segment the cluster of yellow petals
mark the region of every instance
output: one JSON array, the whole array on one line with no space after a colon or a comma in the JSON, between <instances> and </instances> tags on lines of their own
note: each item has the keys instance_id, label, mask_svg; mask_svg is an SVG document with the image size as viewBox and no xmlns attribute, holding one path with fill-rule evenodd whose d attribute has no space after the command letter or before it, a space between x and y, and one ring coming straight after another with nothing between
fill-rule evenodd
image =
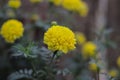
<instances>
[{"instance_id":1,"label":"cluster of yellow petals","mask_svg":"<svg viewBox=\"0 0 120 80\"><path fill-rule=\"evenodd\" d=\"M68 28L63 26L55 25L53 26L52 27L48 29L44 35L44 43L48 45L48 49L52 50L53 51L57 51L55 50L61 51L65 53L66 53L70 50L73 50L75 47L76 41L74 33Z\"/></svg>"},{"instance_id":2,"label":"cluster of yellow petals","mask_svg":"<svg viewBox=\"0 0 120 80\"><path fill-rule=\"evenodd\" d=\"M51 2L57 6L61 6L66 9L70 11L74 11L77 12L82 16L86 16L88 12L88 7L86 3L84 1L80 0L51 0Z\"/></svg>"},{"instance_id":3,"label":"cluster of yellow petals","mask_svg":"<svg viewBox=\"0 0 120 80\"><path fill-rule=\"evenodd\" d=\"M13 19L6 21L2 26L0 33L5 40L6 42L10 43L14 43L15 40L23 36L23 34L24 30L23 25L20 21Z\"/></svg>"},{"instance_id":4,"label":"cluster of yellow petals","mask_svg":"<svg viewBox=\"0 0 120 80\"><path fill-rule=\"evenodd\" d=\"M80 5L80 1L78 0L63 0L62 2L62 6L66 9L71 11L75 11L79 10Z\"/></svg>"},{"instance_id":5,"label":"cluster of yellow petals","mask_svg":"<svg viewBox=\"0 0 120 80\"><path fill-rule=\"evenodd\" d=\"M88 7L86 3L82 1L81 0L78 12L80 15L84 17L85 16L87 16L88 12Z\"/></svg>"},{"instance_id":6,"label":"cluster of yellow petals","mask_svg":"<svg viewBox=\"0 0 120 80\"><path fill-rule=\"evenodd\" d=\"M90 42L86 42L82 47L82 54L85 59L90 57L94 57L97 49L97 47L94 43L89 41Z\"/></svg>"},{"instance_id":7,"label":"cluster of yellow petals","mask_svg":"<svg viewBox=\"0 0 120 80\"><path fill-rule=\"evenodd\" d=\"M8 3L8 5L9 7L17 9L18 8L21 6L21 0L9 0Z\"/></svg>"}]
</instances>

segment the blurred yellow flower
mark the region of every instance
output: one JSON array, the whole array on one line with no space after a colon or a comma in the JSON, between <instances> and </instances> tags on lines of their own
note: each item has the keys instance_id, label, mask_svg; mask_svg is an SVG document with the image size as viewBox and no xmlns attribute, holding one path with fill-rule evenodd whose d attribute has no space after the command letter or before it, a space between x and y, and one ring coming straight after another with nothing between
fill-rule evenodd
<instances>
[{"instance_id":1,"label":"blurred yellow flower","mask_svg":"<svg viewBox=\"0 0 120 80\"><path fill-rule=\"evenodd\" d=\"M62 3L62 7L68 10L73 11L78 11L79 9L80 4L80 0L63 0Z\"/></svg>"},{"instance_id":2,"label":"blurred yellow flower","mask_svg":"<svg viewBox=\"0 0 120 80\"><path fill-rule=\"evenodd\" d=\"M109 71L109 75L112 77L117 77L118 73L118 71L114 69Z\"/></svg>"},{"instance_id":3,"label":"blurred yellow flower","mask_svg":"<svg viewBox=\"0 0 120 80\"><path fill-rule=\"evenodd\" d=\"M31 3L39 3L43 1L44 0L30 0Z\"/></svg>"},{"instance_id":4,"label":"blurred yellow flower","mask_svg":"<svg viewBox=\"0 0 120 80\"><path fill-rule=\"evenodd\" d=\"M88 12L88 7L86 3L82 1L80 3L80 7L78 11L80 15L84 17L87 16Z\"/></svg>"},{"instance_id":5,"label":"blurred yellow flower","mask_svg":"<svg viewBox=\"0 0 120 80\"><path fill-rule=\"evenodd\" d=\"M8 2L8 6L12 8L16 8L16 9L20 7L21 5L21 0L9 0Z\"/></svg>"},{"instance_id":6,"label":"blurred yellow flower","mask_svg":"<svg viewBox=\"0 0 120 80\"><path fill-rule=\"evenodd\" d=\"M95 54L97 47L94 43L89 41L90 42L86 42L82 47L82 54L85 59L90 57L94 57L95 55Z\"/></svg>"},{"instance_id":7,"label":"blurred yellow flower","mask_svg":"<svg viewBox=\"0 0 120 80\"><path fill-rule=\"evenodd\" d=\"M89 65L89 69L92 71L96 72L98 69L97 64L93 63L90 63Z\"/></svg>"},{"instance_id":8,"label":"blurred yellow flower","mask_svg":"<svg viewBox=\"0 0 120 80\"><path fill-rule=\"evenodd\" d=\"M119 68L120 66L120 55L117 59L117 64Z\"/></svg>"},{"instance_id":9,"label":"blurred yellow flower","mask_svg":"<svg viewBox=\"0 0 120 80\"><path fill-rule=\"evenodd\" d=\"M76 39L79 45L81 45L85 43L86 42L86 38L83 33L78 32L76 34L75 33Z\"/></svg>"},{"instance_id":10,"label":"blurred yellow flower","mask_svg":"<svg viewBox=\"0 0 120 80\"><path fill-rule=\"evenodd\" d=\"M63 26L55 25L52 26L52 27L48 29L48 30L44 35L44 43L48 45L48 49L53 50L51 51L55 51L58 50L63 52L66 53L70 50L76 49L75 48L76 41L74 33L68 28Z\"/></svg>"},{"instance_id":11,"label":"blurred yellow flower","mask_svg":"<svg viewBox=\"0 0 120 80\"><path fill-rule=\"evenodd\" d=\"M20 21L13 19L6 21L2 26L0 33L5 40L6 42L10 43L14 43L15 40L23 36L23 34L24 30L23 25Z\"/></svg>"},{"instance_id":12,"label":"blurred yellow flower","mask_svg":"<svg viewBox=\"0 0 120 80\"><path fill-rule=\"evenodd\" d=\"M84 1L80 0L50 0L50 3L51 1L54 5L59 6L61 6L66 9L70 11L73 11L78 13L82 16L85 17L83 16L87 16L88 12L88 7L86 3Z\"/></svg>"}]
</instances>

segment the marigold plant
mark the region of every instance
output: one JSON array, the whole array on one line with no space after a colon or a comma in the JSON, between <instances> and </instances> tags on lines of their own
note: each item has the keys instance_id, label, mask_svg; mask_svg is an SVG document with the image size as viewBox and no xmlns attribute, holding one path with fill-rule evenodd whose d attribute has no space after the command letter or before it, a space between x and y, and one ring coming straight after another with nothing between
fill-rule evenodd
<instances>
[{"instance_id":1,"label":"marigold plant","mask_svg":"<svg viewBox=\"0 0 120 80\"><path fill-rule=\"evenodd\" d=\"M16 8L16 9L20 7L21 5L21 0L9 0L8 2L8 6L12 8Z\"/></svg>"},{"instance_id":2,"label":"marigold plant","mask_svg":"<svg viewBox=\"0 0 120 80\"><path fill-rule=\"evenodd\" d=\"M118 73L118 71L114 69L113 69L109 71L109 75L112 77L117 77Z\"/></svg>"},{"instance_id":3,"label":"marigold plant","mask_svg":"<svg viewBox=\"0 0 120 80\"><path fill-rule=\"evenodd\" d=\"M75 11L79 9L79 7L80 3L79 5L80 1L78 0L63 0L62 5L65 9L72 11Z\"/></svg>"},{"instance_id":4,"label":"marigold plant","mask_svg":"<svg viewBox=\"0 0 120 80\"><path fill-rule=\"evenodd\" d=\"M2 32L0 32L2 36L5 40L5 41L10 43L14 43L15 40L23 36L23 34L24 30L23 25L20 21L13 19L6 21L2 26L1 31Z\"/></svg>"},{"instance_id":5,"label":"marigold plant","mask_svg":"<svg viewBox=\"0 0 120 80\"><path fill-rule=\"evenodd\" d=\"M82 47L82 54L84 58L93 57L95 54L97 47L94 43L89 41L90 42L86 42Z\"/></svg>"},{"instance_id":6,"label":"marigold plant","mask_svg":"<svg viewBox=\"0 0 120 80\"><path fill-rule=\"evenodd\" d=\"M82 16L86 16L88 13L88 7L84 1L80 0L50 0L53 4L57 6L61 6L65 9L71 11L77 12Z\"/></svg>"},{"instance_id":7,"label":"marigold plant","mask_svg":"<svg viewBox=\"0 0 120 80\"><path fill-rule=\"evenodd\" d=\"M75 47L76 41L74 33L68 28L64 26L55 25L57 26L53 26L50 28L48 30L44 35L44 43L48 45L48 49L52 50L53 51L59 50L65 53L66 53L70 50L73 50Z\"/></svg>"},{"instance_id":8,"label":"marigold plant","mask_svg":"<svg viewBox=\"0 0 120 80\"><path fill-rule=\"evenodd\" d=\"M87 4L85 2L81 1L80 3L79 10L78 11L80 15L84 17L85 16L87 16L89 10Z\"/></svg>"}]
</instances>

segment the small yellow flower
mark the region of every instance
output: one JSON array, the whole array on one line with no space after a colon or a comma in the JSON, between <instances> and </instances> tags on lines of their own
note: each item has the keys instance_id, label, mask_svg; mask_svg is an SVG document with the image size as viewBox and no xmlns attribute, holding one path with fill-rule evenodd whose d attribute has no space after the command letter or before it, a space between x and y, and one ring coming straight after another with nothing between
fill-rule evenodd
<instances>
[{"instance_id":1,"label":"small yellow flower","mask_svg":"<svg viewBox=\"0 0 120 80\"><path fill-rule=\"evenodd\" d=\"M92 71L96 72L98 69L97 65L94 63L90 63L89 65L89 69Z\"/></svg>"},{"instance_id":2,"label":"small yellow flower","mask_svg":"<svg viewBox=\"0 0 120 80\"><path fill-rule=\"evenodd\" d=\"M15 40L23 36L23 34L24 30L23 25L20 21L13 19L6 21L2 26L0 33L5 40L6 42L10 43L14 43Z\"/></svg>"},{"instance_id":3,"label":"small yellow flower","mask_svg":"<svg viewBox=\"0 0 120 80\"><path fill-rule=\"evenodd\" d=\"M48 49L53 50L51 51L55 51L58 50L63 52L66 53L70 50L73 50L75 47L76 42L74 33L68 28L63 26L55 25L52 26L52 27L48 29L48 30L44 35L44 43L48 45Z\"/></svg>"},{"instance_id":4,"label":"small yellow flower","mask_svg":"<svg viewBox=\"0 0 120 80\"><path fill-rule=\"evenodd\" d=\"M117 59L117 64L119 68L120 66L120 55Z\"/></svg>"},{"instance_id":5,"label":"small yellow flower","mask_svg":"<svg viewBox=\"0 0 120 80\"><path fill-rule=\"evenodd\" d=\"M97 48L97 47L94 43L89 41L90 42L86 42L82 47L82 54L85 59L90 57L94 57L95 56L95 52Z\"/></svg>"},{"instance_id":6,"label":"small yellow flower","mask_svg":"<svg viewBox=\"0 0 120 80\"><path fill-rule=\"evenodd\" d=\"M21 0L9 0L8 2L8 6L12 8L16 8L16 9L20 7L21 5Z\"/></svg>"},{"instance_id":7,"label":"small yellow flower","mask_svg":"<svg viewBox=\"0 0 120 80\"><path fill-rule=\"evenodd\" d=\"M86 38L83 33L77 32L76 35L76 39L79 45L81 45L85 43L86 42Z\"/></svg>"},{"instance_id":8,"label":"small yellow flower","mask_svg":"<svg viewBox=\"0 0 120 80\"><path fill-rule=\"evenodd\" d=\"M39 3L43 1L44 0L30 0L31 3Z\"/></svg>"},{"instance_id":9,"label":"small yellow flower","mask_svg":"<svg viewBox=\"0 0 120 80\"><path fill-rule=\"evenodd\" d=\"M118 73L118 71L114 69L109 71L109 75L112 77L117 77Z\"/></svg>"},{"instance_id":10,"label":"small yellow flower","mask_svg":"<svg viewBox=\"0 0 120 80\"><path fill-rule=\"evenodd\" d=\"M86 3L82 1L80 3L80 7L78 11L80 15L84 17L87 16L88 12L88 7Z\"/></svg>"}]
</instances>

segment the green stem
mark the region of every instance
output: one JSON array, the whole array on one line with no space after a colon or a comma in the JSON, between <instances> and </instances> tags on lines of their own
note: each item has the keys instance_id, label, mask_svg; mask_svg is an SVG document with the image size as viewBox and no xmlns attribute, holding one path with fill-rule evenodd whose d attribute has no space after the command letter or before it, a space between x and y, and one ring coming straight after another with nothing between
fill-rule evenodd
<instances>
[{"instance_id":1,"label":"green stem","mask_svg":"<svg viewBox=\"0 0 120 80\"><path fill-rule=\"evenodd\" d=\"M30 63L34 72L36 71L36 69L34 65L33 59L32 59L28 57L28 60Z\"/></svg>"},{"instance_id":2,"label":"green stem","mask_svg":"<svg viewBox=\"0 0 120 80\"><path fill-rule=\"evenodd\" d=\"M35 72L36 72L36 69L33 62L31 62L32 67Z\"/></svg>"},{"instance_id":3,"label":"green stem","mask_svg":"<svg viewBox=\"0 0 120 80\"><path fill-rule=\"evenodd\" d=\"M53 54L50 64L52 64L53 61L56 54L57 54L58 50L56 50Z\"/></svg>"}]
</instances>

